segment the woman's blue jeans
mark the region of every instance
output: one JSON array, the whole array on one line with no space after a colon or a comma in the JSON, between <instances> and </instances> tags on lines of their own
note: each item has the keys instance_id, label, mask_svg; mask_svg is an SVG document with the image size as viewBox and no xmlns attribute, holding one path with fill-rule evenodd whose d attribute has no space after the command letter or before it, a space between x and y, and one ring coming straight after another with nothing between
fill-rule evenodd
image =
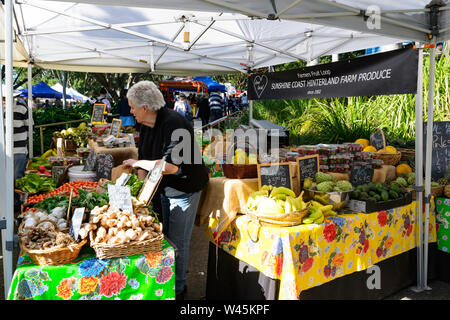
<instances>
[{"instance_id":1,"label":"woman's blue jeans","mask_svg":"<svg viewBox=\"0 0 450 320\"><path fill-rule=\"evenodd\" d=\"M163 227L163 232L176 247L178 252L175 262L175 291L177 295L183 292L186 282L186 274L189 258L189 251L191 235L200 198L201 191L187 194L177 197L167 197L161 194Z\"/></svg>"}]
</instances>

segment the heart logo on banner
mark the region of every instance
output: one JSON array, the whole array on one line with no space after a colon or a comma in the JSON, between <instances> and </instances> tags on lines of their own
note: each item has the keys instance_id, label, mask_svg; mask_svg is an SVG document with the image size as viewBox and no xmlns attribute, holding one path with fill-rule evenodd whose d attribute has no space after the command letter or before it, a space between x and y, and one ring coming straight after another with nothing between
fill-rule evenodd
<instances>
[{"instance_id":1,"label":"heart logo on banner","mask_svg":"<svg viewBox=\"0 0 450 320\"><path fill-rule=\"evenodd\" d=\"M258 75L254 77L253 81L253 85L258 98L260 98L266 87L268 83L268 79L267 76L263 75Z\"/></svg>"}]
</instances>

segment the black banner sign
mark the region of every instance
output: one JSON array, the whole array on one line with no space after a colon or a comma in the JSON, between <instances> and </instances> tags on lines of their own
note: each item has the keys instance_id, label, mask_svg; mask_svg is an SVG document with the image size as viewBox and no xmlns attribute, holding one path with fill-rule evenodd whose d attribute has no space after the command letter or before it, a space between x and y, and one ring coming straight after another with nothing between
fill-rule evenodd
<instances>
[{"instance_id":1,"label":"black banner sign","mask_svg":"<svg viewBox=\"0 0 450 320\"><path fill-rule=\"evenodd\" d=\"M417 90L418 51L411 48L406 48L388 52L342 61L292 70L251 75L248 82L248 99L253 100L322 98L403 94L415 94Z\"/></svg>"}]
</instances>

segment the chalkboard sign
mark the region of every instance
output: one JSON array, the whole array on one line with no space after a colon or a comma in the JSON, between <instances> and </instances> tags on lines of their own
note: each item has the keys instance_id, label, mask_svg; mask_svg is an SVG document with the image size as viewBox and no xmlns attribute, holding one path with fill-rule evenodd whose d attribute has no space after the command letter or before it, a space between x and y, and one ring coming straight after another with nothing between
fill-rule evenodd
<instances>
[{"instance_id":1,"label":"chalkboard sign","mask_svg":"<svg viewBox=\"0 0 450 320\"><path fill-rule=\"evenodd\" d=\"M162 178L163 174L162 174L165 161L161 160L154 168L153 170L148 173L145 179L142 187L137 198L138 200L147 204L151 201L157 189Z\"/></svg>"},{"instance_id":2,"label":"chalkboard sign","mask_svg":"<svg viewBox=\"0 0 450 320\"><path fill-rule=\"evenodd\" d=\"M58 187L63 184L63 179L61 179L63 177L67 170L68 166L52 166L51 172L52 176L52 177L56 182Z\"/></svg>"},{"instance_id":3,"label":"chalkboard sign","mask_svg":"<svg viewBox=\"0 0 450 320\"><path fill-rule=\"evenodd\" d=\"M257 164L258 180L258 186L260 190L263 185L271 185L275 187L279 187L282 186L293 190L293 180L291 172L291 167L288 161L285 163Z\"/></svg>"},{"instance_id":4,"label":"chalkboard sign","mask_svg":"<svg viewBox=\"0 0 450 320\"><path fill-rule=\"evenodd\" d=\"M119 137L122 121L123 120L117 119L113 119L109 134L117 138Z\"/></svg>"},{"instance_id":5,"label":"chalkboard sign","mask_svg":"<svg viewBox=\"0 0 450 320\"><path fill-rule=\"evenodd\" d=\"M374 169L372 165L354 163L352 168L350 172L350 181L353 186L356 186L366 184L372 182L374 174Z\"/></svg>"},{"instance_id":6,"label":"chalkboard sign","mask_svg":"<svg viewBox=\"0 0 450 320\"><path fill-rule=\"evenodd\" d=\"M297 181L301 191L302 188L303 190L303 185L304 181L307 177L314 178L315 174L319 171L319 155L310 155L312 156L307 156L298 158L296 159L297 165Z\"/></svg>"},{"instance_id":7,"label":"chalkboard sign","mask_svg":"<svg viewBox=\"0 0 450 320\"><path fill-rule=\"evenodd\" d=\"M445 177L445 175L449 172L450 168L450 121L443 121L441 122L433 122L432 152L432 159L431 174L432 180L436 181L441 178ZM424 157L423 155L424 163L424 167L425 169L426 151L426 131L427 123L424 123Z\"/></svg>"},{"instance_id":8,"label":"chalkboard sign","mask_svg":"<svg viewBox=\"0 0 450 320\"><path fill-rule=\"evenodd\" d=\"M103 124L104 122L104 115L106 108L106 104L94 104L93 107L92 115L91 120L91 124Z\"/></svg>"},{"instance_id":9,"label":"chalkboard sign","mask_svg":"<svg viewBox=\"0 0 450 320\"><path fill-rule=\"evenodd\" d=\"M370 136L370 144L378 150L383 149L386 147L386 143L385 136L383 130L379 129L375 130Z\"/></svg>"},{"instance_id":10,"label":"chalkboard sign","mask_svg":"<svg viewBox=\"0 0 450 320\"><path fill-rule=\"evenodd\" d=\"M82 208L76 208L74 211L69 228L69 233L73 238L73 239L77 241L79 233L84 216L85 212L85 207L80 207Z\"/></svg>"},{"instance_id":11,"label":"chalkboard sign","mask_svg":"<svg viewBox=\"0 0 450 320\"><path fill-rule=\"evenodd\" d=\"M133 213L133 207L131 198L131 194L130 187L128 186L118 186L110 184L108 184L108 189L109 203L111 207L116 207L122 210L128 210Z\"/></svg>"},{"instance_id":12,"label":"chalkboard sign","mask_svg":"<svg viewBox=\"0 0 450 320\"><path fill-rule=\"evenodd\" d=\"M97 174L97 178L99 179L103 178L109 180L111 179L111 176L112 170L114 166L114 159L112 155L108 154L106 155L101 153L97 155L97 168L96 170Z\"/></svg>"},{"instance_id":13,"label":"chalkboard sign","mask_svg":"<svg viewBox=\"0 0 450 320\"><path fill-rule=\"evenodd\" d=\"M88 156L84 162L84 166L83 171L95 171L97 167L97 156L95 152L91 150Z\"/></svg>"}]
</instances>

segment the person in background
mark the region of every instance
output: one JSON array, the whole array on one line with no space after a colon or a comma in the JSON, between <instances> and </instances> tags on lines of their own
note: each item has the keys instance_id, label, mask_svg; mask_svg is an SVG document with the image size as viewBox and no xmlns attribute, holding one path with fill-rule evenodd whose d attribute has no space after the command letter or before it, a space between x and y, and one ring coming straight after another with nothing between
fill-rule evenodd
<instances>
[{"instance_id":1,"label":"person in background","mask_svg":"<svg viewBox=\"0 0 450 320\"><path fill-rule=\"evenodd\" d=\"M246 93L244 93L241 97L241 104L243 109L247 107L248 107L248 101Z\"/></svg>"},{"instance_id":2,"label":"person in background","mask_svg":"<svg viewBox=\"0 0 450 320\"><path fill-rule=\"evenodd\" d=\"M47 98L43 104L42 103L42 108L46 109L46 108L50 107L50 104L48 99Z\"/></svg>"},{"instance_id":3,"label":"person in background","mask_svg":"<svg viewBox=\"0 0 450 320\"><path fill-rule=\"evenodd\" d=\"M32 100L32 109L33 111L37 111L38 110L40 105L39 101L35 96Z\"/></svg>"},{"instance_id":4,"label":"person in background","mask_svg":"<svg viewBox=\"0 0 450 320\"><path fill-rule=\"evenodd\" d=\"M177 299L183 299L186 288L186 272L189 259L189 247L193 226L202 189L206 186L209 180L208 168L203 163L199 147L195 140L192 124L176 111L164 107L165 103L163 96L156 85L150 81L140 81L129 89L127 95L131 109L131 113L135 116L136 121L142 124L139 137L138 148L138 160L132 159L125 160L122 164L126 167L132 166L138 170L138 177L141 179L159 163L164 159L163 176L156 193L161 199L163 234L174 243L179 253L175 256L175 290ZM175 159L174 156L179 156L179 143L191 150L189 159ZM173 133L181 131L185 133L182 137ZM155 198L151 201L157 205Z\"/></svg>"},{"instance_id":5,"label":"person in background","mask_svg":"<svg viewBox=\"0 0 450 320\"><path fill-rule=\"evenodd\" d=\"M205 93L200 95L197 104L197 111L196 118L200 118L202 122L202 126L204 126L209 123L210 113L210 108L208 99L208 95L209 94ZM203 129L206 130L206 129L207 128Z\"/></svg>"},{"instance_id":6,"label":"person in background","mask_svg":"<svg viewBox=\"0 0 450 320\"><path fill-rule=\"evenodd\" d=\"M20 93L13 93L14 100L13 109L13 137L14 169L14 180L24 177L27 163L28 161L28 149L27 145L28 139L28 132L29 116L27 104L23 98L19 97ZM14 192L14 206L20 206L20 195ZM4 111L6 106L6 99L3 95L3 105ZM6 92L4 87L2 92Z\"/></svg>"},{"instance_id":7,"label":"person in background","mask_svg":"<svg viewBox=\"0 0 450 320\"><path fill-rule=\"evenodd\" d=\"M189 103L186 99L186 98L185 94L181 93L180 92L179 98L180 99L176 101L174 107L174 111L175 111L182 115L184 117L189 119L187 120L193 120L188 118L189 113L192 114L191 108Z\"/></svg>"},{"instance_id":8,"label":"person in background","mask_svg":"<svg viewBox=\"0 0 450 320\"><path fill-rule=\"evenodd\" d=\"M219 89L215 92L211 93L209 98L210 116L210 122L212 122L224 116L224 109L225 105L224 101L221 96Z\"/></svg>"},{"instance_id":9,"label":"person in background","mask_svg":"<svg viewBox=\"0 0 450 320\"><path fill-rule=\"evenodd\" d=\"M100 92L100 96L98 96L95 102L96 103L102 103L106 105L106 111L107 113L111 113L111 105L107 97L107 92L105 88L101 88Z\"/></svg>"},{"instance_id":10,"label":"person in background","mask_svg":"<svg viewBox=\"0 0 450 320\"><path fill-rule=\"evenodd\" d=\"M117 107L117 111L119 114L120 118L122 121L122 125L123 127L127 127L131 126L132 128L135 124L135 121L133 116L130 111L130 107L128 103L128 98L126 97L128 89L124 88L121 93L121 97L118 103Z\"/></svg>"}]
</instances>

